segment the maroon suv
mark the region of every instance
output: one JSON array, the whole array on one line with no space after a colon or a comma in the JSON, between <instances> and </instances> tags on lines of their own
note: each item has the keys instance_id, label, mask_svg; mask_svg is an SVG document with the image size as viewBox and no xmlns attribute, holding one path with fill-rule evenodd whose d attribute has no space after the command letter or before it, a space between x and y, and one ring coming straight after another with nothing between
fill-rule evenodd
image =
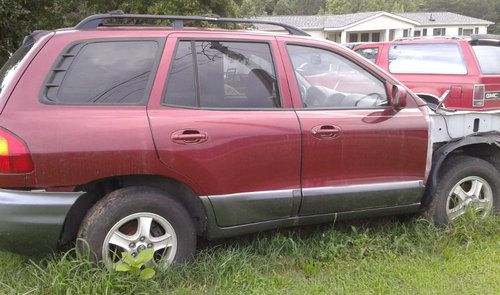
<instances>
[{"instance_id":1,"label":"maroon suv","mask_svg":"<svg viewBox=\"0 0 500 295\"><path fill-rule=\"evenodd\" d=\"M152 248L163 263L184 261L192 256L199 236L213 239L281 227L332 221L341 218L411 213L425 210L437 224L446 224L472 206L484 214L499 203L500 182L496 161L498 134L483 132L482 122L464 138L451 140L448 135L462 130L447 131L441 117L436 117L436 126L431 126L431 111L424 102L383 71L351 51L329 42L314 39L298 29L282 25L291 35L275 35L256 31L183 28L185 22L202 20L214 23L251 23L257 21L208 17L187 17L105 14L88 17L74 28L33 33L0 71L0 248L18 252L40 253L66 245L77 238L87 243L92 251L109 265L120 260L120 253L125 251L134 256L145 248ZM108 24L107 20L138 19L172 20L172 27L155 27Z\"/></svg>"}]
</instances>

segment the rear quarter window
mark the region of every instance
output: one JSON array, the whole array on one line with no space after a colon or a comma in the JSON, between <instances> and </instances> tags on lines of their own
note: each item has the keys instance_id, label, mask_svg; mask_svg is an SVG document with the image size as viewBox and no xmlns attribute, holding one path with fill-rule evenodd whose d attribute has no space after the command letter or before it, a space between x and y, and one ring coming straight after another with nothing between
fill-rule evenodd
<instances>
[{"instance_id":1,"label":"rear quarter window","mask_svg":"<svg viewBox=\"0 0 500 295\"><path fill-rule=\"evenodd\" d=\"M467 70L458 44L454 43L434 43L430 44L399 44L391 45L389 51L389 72L399 74L467 74Z\"/></svg>"},{"instance_id":2,"label":"rear quarter window","mask_svg":"<svg viewBox=\"0 0 500 295\"><path fill-rule=\"evenodd\" d=\"M482 73L487 75L496 74L500 74L500 47L496 46L476 45L472 47L474 51L480 67Z\"/></svg>"},{"instance_id":3,"label":"rear quarter window","mask_svg":"<svg viewBox=\"0 0 500 295\"><path fill-rule=\"evenodd\" d=\"M10 82L17 71L21 63L26 56L34 45L34 43L23 46L18 49L0 69L0 96L3 91Z\"/></svg>"},{"instance_id":4,"label":"rear quarter window","mask_svg":"<svg viewBox=\"0 0 500 295\"><path fill-rule=\"evenodd\" d=\"M152 82L153 73L159 57L160 45L156 40L110 40L79 43L74 44L67 48L55 63L44 87L42 95L43 101L47 103L58 104L145 104L148 90Z\"/></svg>"},{"instance_id":5,"label":"rear quarter window","mask_svg":"<svg viewBox=\"0 0 500 295\"><path fill-rule=\"evenodd\" d=\"M368 48L361 48L354 51L359 54L369 60L370 62L375 63L379 52L379 49L376 47L372 47Z\"/></svg>"}]
</instances>

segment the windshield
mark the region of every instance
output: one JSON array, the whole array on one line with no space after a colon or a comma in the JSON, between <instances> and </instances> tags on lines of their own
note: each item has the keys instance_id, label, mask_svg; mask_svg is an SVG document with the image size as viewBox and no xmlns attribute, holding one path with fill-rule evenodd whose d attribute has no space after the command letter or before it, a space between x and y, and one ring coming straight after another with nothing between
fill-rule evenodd
<instances>
[{"instance_id":1,"label":"windshield","mask_svg":"<svg viewBox=\"0 0 500 295\"><path fill-rule=\"evenodd\" d=\"M500 74L500 47L496 46L477 45L472 47L478 60L481 70L483 74Z\"/></svg>"},{"instance_id":2,"label":"windshield","mask_svg":"<svg viewBox=\"0 0 500 295\"><path fill-rule=\"evenodd\" d=\"M34 44L29 44L31 45L23 46L16 51L3 66L0 70L0 95L2 95L4 90L12 78L15 74L21 63L24 58L30 50Z\"/></svg>"},{"instance_id":3,"label":"windshield","mask_svg":"<svg viewBox=\"0 0 500 295\"><path fill-rule=\"evenodd\" d=\"M458 45L454 43L432 43L428 44L401 44L391 45L389 52L389 69L391 73L408 74L467 74L467 70L465 65Z\"/></svg>"}]
</instances>

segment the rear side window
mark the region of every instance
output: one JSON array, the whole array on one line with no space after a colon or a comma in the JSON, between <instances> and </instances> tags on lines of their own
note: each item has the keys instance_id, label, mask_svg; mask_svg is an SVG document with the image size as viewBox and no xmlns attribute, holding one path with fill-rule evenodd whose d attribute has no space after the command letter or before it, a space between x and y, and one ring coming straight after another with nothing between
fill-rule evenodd
<instances>
[{"instance_id":1,"label":"rear side window","mask_svg":"<svg viewBox=\"0 0 500 295\"><path fill-rule=\"evenodd\" d=\"M178 44L166 87L164 101L167 105L200 108L254 108L265 109L281 107L276 74L269 44L263 43L220 41L182 41Z\"/></svg>"},{"instance_id":2,"label":"rear side window","mask_svg":"<svg viewBox=\"0 0 500 295\"><path fill-rule=\"evenodd\" d=\"M2 67L0 70L0 96L14 75L19 67L19 66L24 58L28 53L31 49L35 43L31 43L33 44L23 46L18 49L9 59Z\"/></svg>"},{"instance_id":3,"label":"rear side window","mask_svg":"<svg viewBox=\"0 0 500 295\"><path fill-rule=\"evenodd\" d=\"M500 74L500 47L496 46L487 46L477 45L472 47L478 60L481 70L483 74Z\"/></svg>"},{"instance_id":4,"label":"rear side window","mask_svg":"<svg viewBox=\"0 0 500 295\"><path fill-rule=\"evenodd\" d=\"M103 41L74 44L63 53L54 66L45 85L43 96L45 102L61 104L144 104L146 100L146 92L151 82L152 74L159 50L159 44L155 41L144 41Z\"/></svg>"},{"instance_id":5,"label":"rear side window","mask_svg":"<svg viewBox=\"0 0 500 295\"><path fill-rule=\"evenodd\" d=\"M374 48L365 48L357 49L355 52L359 54L367 59L373 63L375 63L376 60L378 55L379 49L376 47L372 47Z\"/></svg>"},{"instance_id":6,"label":"rear side window","mask_svg":"<svg viewBox=\"0 0 500 295\"><path fill-rule=\"evenodd\" d=\"M467 74L467 70L460 50L458 44L454 43L435 43L431 44L399 44L390 46L389 53L389 68L390 72L400 74Z\"/></svg>"}]
</instances>

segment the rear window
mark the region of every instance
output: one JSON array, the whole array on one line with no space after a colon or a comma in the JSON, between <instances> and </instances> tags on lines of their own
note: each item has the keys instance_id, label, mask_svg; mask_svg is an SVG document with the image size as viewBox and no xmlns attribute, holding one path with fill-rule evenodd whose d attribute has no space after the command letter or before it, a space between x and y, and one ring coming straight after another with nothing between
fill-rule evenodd
<instances>
[{"instance_id":1,"label":"rear window","mask_svg":"<svg viewBox=\"0 0 500 295\"><path fill-rule=\"evenodd\" d=\"M483 74L500 74L500 47L496 46L477 45L472 47L478 60L481 70Z\"/></svg>"},{"instance_id":2,"label":"rear window","mask_svg":"<svg viewBox=\"0 0 500 295\"><path fill-rule=\"evenodd\" d=\"M410 74L467 74L467 70L460 50L458 44L454 43L435 43L431 44L398 44L390 46L389 55L389 69L391 73Z\"/></svg>"},{"instance_id":3,"label":"rear window","mask_svg":"<svg viewBox=\"0 0 500 295\"><path fill-rule=\"evenodd\" d=\"M32 44L20 47L10 58L3 66L0 70L0 96L16 72L25 56L26 56L33 46L34 42Z\"/></svg>"},{"instance_id":4,"label":"rear window","mask_svg":"<svg viewBox=\"0 0 500 295\"><path fill-rule=\"evenodd\" d=\"M152 82L151 79L158 53L159 44L155 41L141 41L100 41L74 44L64 52L54 66L45 86L44 96L45 102L61 104L144 104L147 89Z\"/></svg>"}]
</instances>

